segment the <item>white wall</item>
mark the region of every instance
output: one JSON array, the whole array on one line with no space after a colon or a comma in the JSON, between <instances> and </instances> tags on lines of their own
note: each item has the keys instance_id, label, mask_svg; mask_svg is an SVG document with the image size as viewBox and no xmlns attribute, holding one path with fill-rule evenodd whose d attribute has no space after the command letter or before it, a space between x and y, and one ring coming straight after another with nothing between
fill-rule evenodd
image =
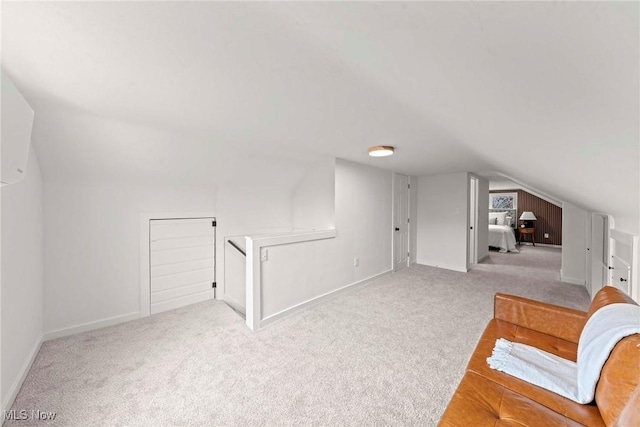
<instances>
[{"instance_id":1,"label":"white wall","mask_svg":"<svg viewBox=\"0 0 640 427\"><path fill-rule=\"evenodd\" d=\"M565 282L584 285L586 280L586 256L585 254L587 245L586 238L587 212L583 209L568 203L563 203L562 228L562 259L561 280Z\"/></svg>"},{"instance_id":2,"label":"white wall","mask_svg":"<svg viewBox=\"0 0 640 427\"><path fill-rule=\"evenodd\" d=\"M0 181L6 184L20 182L24 177L28 166L34 111L13 83L5 73L4 68L0 70L2 94L1 99L2 125L0 131L1 147L0 164Z\"/></svg>"},{"instance_id":3,"label":"white wall","mask_svg":"<svg viewBox=\"0 0 640 427\"><path fill-rule=\"evenodd\" d=\"M459 271L467 272L468 206L469 201L468 188L468 172L461 173L445 174L419 177L418 186L418 210L417 263Z\"/></svg>"},{"instance_id":4,"label":"white wall","mask_svg":"<svg viewBox=\"0 0 640 427\"><path fill-rule=\"evenodd\" d=\"M55 336L76 332L80 328L89 329L132 319L139 315L140 299L140 214L170 212L212 212L218 220L216 278L218 285L217 297L224 299L225 287L225 236L274 231L290 231L292 226L291 188L276 185L267 178L250 185L246 183L227 183L220 189L206 183L199 187L194 185L130 185L120 182L71 182L67 180L50 182L45 184L45 227L47 231L45 239L45 267L46 275L45 294L47 301L44 312L45 333Z\"/></svg>"},{"instance_id":5,"label":"white wall","mask_svg":"<svg viewBox=\"0 0 640 427\"><path fill-rule=\"evenodd\" d=\"M478 209L477 213L478 217L477 244L477 259L480 261L489 254L488 239L488 219L489 181L485 178L476 176L478 179L478 192L477 196L478 200Z\"/></svg>"},{"instance_id":6,"label":"white wall","mask_svg":"<svg viewBox=\"0 0 640 427\"><path fill-rule=\"evenodd\" d=\"M262 314L264 318L316 297L392 270L392 172L338 159L335 166L335 217L337 237L331 239L270 247L268 251L268 261L262 263ZM359 265L354 267L354 257L359 257Z\"/></svg>"},{"instance_id":7,"label":"white wall","mask_svg":"<svg viewBox=\"0 0 640 427\"><path fill-rule=\"evenodd\" d=\"M280 232L289 232L292 228L292 193L289 186L274 185L267 180L261 181L256 178L256 182L251 185L246 184L232 186L228 185L218 190L216 200L216 213L218 224L216 241L218 258L216 262L216 278L218 285L216 297L225 300L238 309L244 309L245 303L245 274L244 257L227 243L227 239L231 238L244 249L245 243L244 235Z\"/></svg>"},{"instance_id":8,"label":"white wall","mask_svg":"<svg viewBox=\"0 0 640 427\"><path fill-rule=\"evenodd\" d=\"M220 186L217 191L215 202L217 216L219 217L219 233L226 235L254 233L258 231L263 232L288 230L292 227L291 190L292 184L288 186L274 185L267 181L262 181L256 174L254 183L249 184Z\"/></svg>"},{"instance_id":9,"label":"white wall","mask_svg":"<svg viewBox=\"0 0 640 427\"><path fill-rule=\"evenodd\" d=\"M296 229L329 229L334 227L335 223L335 159L332 157L323 157L312 166L294 189L293 193L292 210L293 227Z\"/></svg>"},{"instance_id":10,"label":"white wall","mask_svg":"<svg viewBox=\"0 0 640 427\"><path fill-rule=\"evenodd\" d=\"M126 319L138 313L140 305L140 214L144 212L201 212L214 210L215 190L176 187L137 187L119 183L74 183L66 182L45 183L45 267L46 275L45 292L46 302L44 316L45 332L57 331L114 318Z\"/></svg>"},{"instance_id":11,"label":"white wall","mask_svg":"<svg viewBox=\"0 0 640 427\"><path fill-rule=\"evenodd\" d=\"M335 193L336 207L336 224L338 247L340 255L336 268L339 273L341 283L349 283L363 279L392 268L392 172L338 159L336 163ZM360 257L360 262L357 268L353 268L353 257Z\"/></svg>"},{"instance_id":12,"label":"white wall","mask_svg":"<svg viewBox=\"0 0 640 427\"><path fill-rule=\"evenodd\" d=\"M410 184L409 199L409 207L410 229L410 250L409 248L410 256L410 263L416 263L417 257L417 240L418 232L417 234L418 224L418 181L417 177L410 176L409 179Z\"/></svg>"},{"instance_id":13,"label":"white wall","mask_svg":"<svg viewBox=\"0 0 640 427\"><path fill-rule=\"evenodd\" d=\"M2 205L1 268L2 297L1 316L2 366L1 397L3 409L8 409L7 405L13 400L41 343L43 332L44 278L43 271L43 223L42 180L38 160L32 147L28 159L26 176L21 182L7 186L3 186L1 190Z\"/></svg>"}]
</instances>

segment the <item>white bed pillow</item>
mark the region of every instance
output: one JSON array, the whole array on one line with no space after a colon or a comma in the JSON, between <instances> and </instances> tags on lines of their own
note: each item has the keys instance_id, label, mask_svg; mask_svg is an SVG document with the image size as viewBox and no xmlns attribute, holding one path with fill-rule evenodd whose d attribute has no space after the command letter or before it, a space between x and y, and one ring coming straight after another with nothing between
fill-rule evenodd
<instances>
[{"instance_id":1,"label":"white bed pillow","mask_svg":"<svg viewBox=\"0 0 640 427\"><path fill-rule=\"evenodd\" d=\"M496 224L499 225L505 225L506 221L506 217L508 213L509 212L490 212L489 215L489 219L496 218Z\"/></svg>"},{"instance_id":2,"label":"white bed pillow","mask_svg":"<svg viewBox=\"0 0 640 427\"><path fill-rule=\"evenodd\" d=\"M489 218L489 225L497 225L497 218Z\"/></svg>"}]
</instances>

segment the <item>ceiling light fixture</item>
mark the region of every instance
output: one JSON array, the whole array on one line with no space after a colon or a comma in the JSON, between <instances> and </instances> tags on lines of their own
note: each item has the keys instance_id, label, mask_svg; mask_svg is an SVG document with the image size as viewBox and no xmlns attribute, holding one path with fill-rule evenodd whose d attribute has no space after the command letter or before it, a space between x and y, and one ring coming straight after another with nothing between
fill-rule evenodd
<instances>
[{"instance_id":1,"label":"ceiling light fixture","mask_svg":"<svg viewBox=\"0 0 640 427\"><path fill-rule=\"evenodd\" d=\"M391 156L394 152L394 147L392 146L373 146L368 149L368 152L370 156L377 157Z\"/></svg>"}]
</instances>

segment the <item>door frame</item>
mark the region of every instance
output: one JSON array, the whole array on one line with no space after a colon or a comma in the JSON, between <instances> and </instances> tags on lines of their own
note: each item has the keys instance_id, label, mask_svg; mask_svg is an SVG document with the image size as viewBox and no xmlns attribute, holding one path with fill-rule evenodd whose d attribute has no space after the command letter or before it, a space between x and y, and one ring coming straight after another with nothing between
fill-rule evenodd
<instances>
[{"instance_id":1,"label":"door frame","mask_svg":"<svg viewBox=\"0 0 640 427\"><path fill-rule=\"evenodd\" d=\"M210 218L216 221L216 215L212 212L165 212L161 213L141 213L140 216L140 304L140 317L150 316L150 220L156 220L185 219L197 219ZM215 239L216 227L214 227L214 282L216 279L216 243ZM214 289L214 299L217 299L217 294Z\"/></svg>"}]
</instances>

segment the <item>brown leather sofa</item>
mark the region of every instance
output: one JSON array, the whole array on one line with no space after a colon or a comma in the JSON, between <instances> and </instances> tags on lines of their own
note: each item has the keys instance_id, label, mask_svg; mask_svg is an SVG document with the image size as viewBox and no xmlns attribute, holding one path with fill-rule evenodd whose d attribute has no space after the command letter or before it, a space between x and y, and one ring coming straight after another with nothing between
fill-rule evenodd
<instances>
[{"instance_id":1,"label":"brown leather sofa","mask_svg":"<svg viewBox=\"0 0 640 427\"><path fill-rule=\"evenodd\" d=\"M597 293L587 312L580 311L504 294L496 294L494 301L494 317L487 326L469 362L464 375L438 425L445 427L452 426L610 426L627 427L640 426L640 334L631 335L618 342L604 365L596 390L595 401L590 404L582 405L551 392L490 368L485 360L490 357L497 337L534 346L567 359L575 361L577 356L577 344L583 327L590 316L601 307L613 303L637 303L614 287L606 286Z\"/></svg>"}]
</instances>

